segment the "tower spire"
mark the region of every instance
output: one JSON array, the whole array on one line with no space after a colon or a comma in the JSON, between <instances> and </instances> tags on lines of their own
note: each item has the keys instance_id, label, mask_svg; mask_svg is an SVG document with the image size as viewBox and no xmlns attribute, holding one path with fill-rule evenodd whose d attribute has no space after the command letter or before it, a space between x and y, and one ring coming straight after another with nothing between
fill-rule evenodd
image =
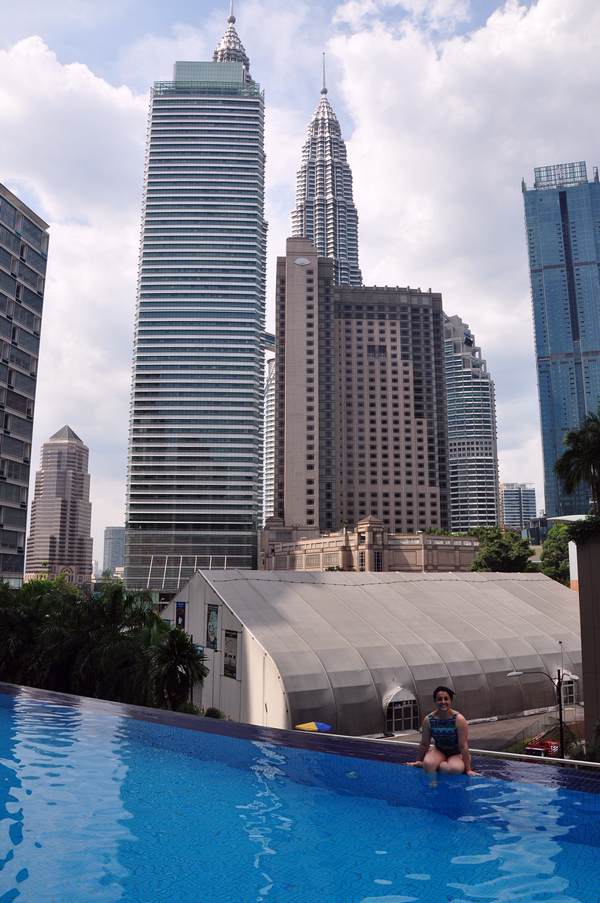
<instances>
[{"instance_id":1,"label":"tower spire","mask_svg":"<svg viewBox=\"0 0 600 903\"><path fill-rule=\"evenodd\" d=\"M249 74L249 60L243 45L236 31L235 26L236 18L234 12L234 5L233 0L230 0L229 11L225 33L213 55L213 62L241 62L244 66L247 74Z\"/></svg>"},{"instance_id":2,"label":"tower spire","mask_svg":"<svg viewBox=\"0 0 600 903\"><path fill-rule=\"evenodd\" d=\"M335 262L335 284L340 285L360 286L362 282L358 251L358 215L353 201L352 175L347 159L346 149L338 120L329 100L326 76L326 53L322 53L322 84L319 102L308 127L307 137L303 148L301 166L297 173L296 194L296 207L292 213L292 235L309 239L314 243L320 256L333 258Z\"/></svg>"}]
</instances>

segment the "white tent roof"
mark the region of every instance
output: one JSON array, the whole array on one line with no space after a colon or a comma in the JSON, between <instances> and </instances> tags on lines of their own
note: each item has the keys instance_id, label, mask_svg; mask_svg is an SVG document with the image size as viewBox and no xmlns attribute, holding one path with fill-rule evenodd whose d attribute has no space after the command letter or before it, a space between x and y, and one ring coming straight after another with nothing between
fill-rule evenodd
<instances>
[{"instance_id":1,"label":"white tent roof","mask_svg":"<svg viewBox=\"0 0 600 903\"><path fill-rule=\"evenodd\" d=\"M578 594L540 574L449 573L435 574L324 572L307 573L236 570L208 571L197 574L180 596L193 600L195 581L207 581L276 662L287 694L293 723L314 720L329 722L340 733L369 733L382 729L384 704L399 687L415 695L423 715L432 708L431 693L440 682L456 689L456 707L470 718L507 714L553 704L552 684L542 676L507 678L509 670L542 670L554 675L561 661L558 640L562 641L566 668L581 676Z\"/></svg>"}]
</instances>

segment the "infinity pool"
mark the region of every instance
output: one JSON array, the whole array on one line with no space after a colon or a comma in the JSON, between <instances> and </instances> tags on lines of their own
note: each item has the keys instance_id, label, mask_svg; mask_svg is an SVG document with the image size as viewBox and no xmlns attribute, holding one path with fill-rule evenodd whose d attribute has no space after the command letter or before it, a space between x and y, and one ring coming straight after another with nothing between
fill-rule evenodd
<instances>
[{"instance_id":1,"label":"infinity pool","mask_svg":"<svg viewBox=\"0 0 600 903\"><path fill-rule=\"evenodd\" d=\"M591 790L568 789L573 777L564 770L532 765L533 781L507 780L506 766L498 766L506 777L444 778L433 788L420 770L405 768L399 762L361 757L357 752L369 744L350 746L350 756L312 750L313 737L302 738L305 749L280 744L274 731L254 740L205 731L146 721L111 706L60 704L37 698L38 693L0 693L0 903L108 903L114 901L188 903L215 901L284 901L358 903L593 903L600 901L600 794L600 782L586 779Z\"/></svg>"}]
</instances>

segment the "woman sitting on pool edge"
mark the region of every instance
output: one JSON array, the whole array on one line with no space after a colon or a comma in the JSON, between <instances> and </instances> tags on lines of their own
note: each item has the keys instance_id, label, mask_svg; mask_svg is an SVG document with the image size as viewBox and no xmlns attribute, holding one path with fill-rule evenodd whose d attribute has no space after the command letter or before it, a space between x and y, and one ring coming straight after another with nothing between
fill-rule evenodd
<instances>
[{"instance_id":1,"label":"woman sitting on pool edge","mask_svg":"<svg viewBox=\"0 0 600 903\"><path fill-rule=\"evenodd\" d=\"M454 774L477 775L471 768L471 759L468 743L468 724L463 715L452 709L454 691L445 686L438 686L432 695L437 709L425 717L422 726L422 738L419 750L419 758L415 761L406 764L413 766L422 766L426 772L431 773L437 771ZM429 747L432 739L435 746Z\"/></svg>"}]
</instances>

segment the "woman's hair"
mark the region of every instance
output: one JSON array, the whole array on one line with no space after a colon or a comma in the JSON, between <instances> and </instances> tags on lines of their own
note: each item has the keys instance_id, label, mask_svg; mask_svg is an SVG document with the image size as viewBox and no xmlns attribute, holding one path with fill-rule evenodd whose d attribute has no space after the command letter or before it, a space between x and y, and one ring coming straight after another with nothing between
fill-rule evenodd
<instances>
[{"instance_id":1,"label":"woman's hair","mask_svg":"<svg viewBox=\"0 0 600 903\"><path fill-rule=\"evenodd\" d=\"M455 694L453 690L445 686L439 685L433 692L433 700L435 701L438 693L441 691L446 692L449 696L452 702Z\"/></svg>"}]
</instances>

